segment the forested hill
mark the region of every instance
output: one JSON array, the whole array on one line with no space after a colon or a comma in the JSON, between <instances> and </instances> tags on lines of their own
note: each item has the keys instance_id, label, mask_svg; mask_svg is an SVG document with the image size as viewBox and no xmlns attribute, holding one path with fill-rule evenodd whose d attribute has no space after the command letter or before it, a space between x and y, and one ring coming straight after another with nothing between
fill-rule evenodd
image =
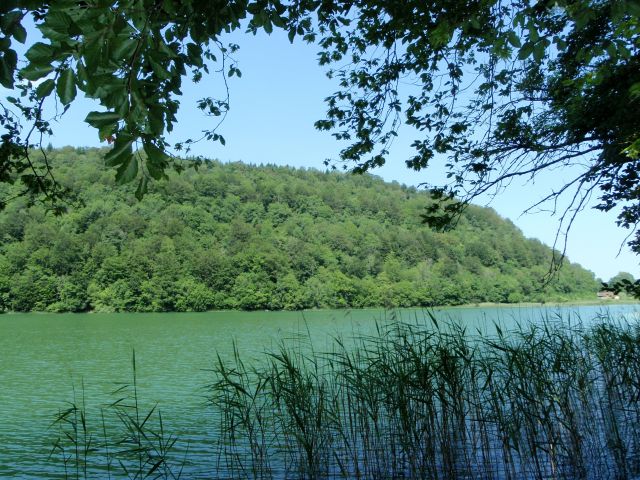
<instances>
[{"instance_id":1,"label":"forested hill","mask_svg":"<svg viewBox=\"0 0 640 480\"><path fill-rule=\"evenodd\" d=\"M426 194L367 175L357 176L280 167L212 163L171 177L170 181L156 183L141 203L134 198L132 187L114 187L113 172L102 169L103 150L67 148L49 153L59 182L78 192L84 204L57 218L38 206L27 208L25 199L11 202L0 216L0 307L5 310L96 311L200 311L212 309L288 309L381 306L425 306L485 302L551 301L593 297L599 286L591 273L576 265L565 264L557 281L541 290L541 279L549 269L551 250L538 241L526 239L516 227L488 208L470 207L454 231L436 234L419 221L427 201Z\"/></svg>"}]
</instances>

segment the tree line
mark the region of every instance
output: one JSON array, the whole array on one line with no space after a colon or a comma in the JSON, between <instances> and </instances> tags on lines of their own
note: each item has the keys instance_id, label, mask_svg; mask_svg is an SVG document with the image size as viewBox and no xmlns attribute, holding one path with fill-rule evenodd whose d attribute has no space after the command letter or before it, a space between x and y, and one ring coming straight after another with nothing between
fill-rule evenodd
<instances>
[{"instance_id":1,"label":"tree line","mask_svg":"<svg viewBox=\"0 0 640 480\"><path fill-rule=\"evenodd\" d=\"M61 216L46 211L46 204L30 204L27 196L11 201L0 215L0 309L8 311L204 311L214 309L287 309L434 306L486 302L541 302L592 298L600 286L592 273L568 261L551 282L543 283L554 252L537 240L527 239L510 221L502 219L491 209L471 206L463 213L455 230L437 232L421 223L421 215L430 201L426 193L369 175L357 176L311 170L210 161L154 184L141 202L136 199L134 187L116 187L112 173L104 168L105 149L68 148L47 152L58 181L76 199ZM18 187L4 184L0 189L1 198L11 197Z\"/></svg>"}]
</instances>

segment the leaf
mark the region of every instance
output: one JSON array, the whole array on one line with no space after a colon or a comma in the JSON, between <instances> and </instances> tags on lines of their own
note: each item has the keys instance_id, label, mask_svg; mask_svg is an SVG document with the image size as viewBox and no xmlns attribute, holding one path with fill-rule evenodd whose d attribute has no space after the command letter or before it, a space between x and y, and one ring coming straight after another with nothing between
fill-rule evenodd
<instances>
[{"instance_id":1,"label":"leaf","mask_svg":"<svg viewBox=\"0 0 640 480\"><path fill-rule=\"evenodd\" d=\"M49 63L52 61L54 54L54 49L51 45L45 44L41 42L37 42L29 48L25 54L25 57L31 62L35 64L40 63Z\"/></svg>"},{"instance_id":2,"label":"leaf","mask_svg":"<svg viewBox=\"0 0 640 480\"><path fill-rule=\"evenodd\" d=\"M512 30L510 30L508 34L508 42L515 48L520 48L521 46L521 42L519 36Z\"/></svg>"},{"instance_id":3,"label":"leaf","mask_svg":"<svg viewBox=\"0 0 640 480\"><path fill-rule=\"evenodd\" d=\"M167 164L167 154L161 149L149 142L145 142L143 147L148 158L147 165L147 169L152 178L159 180L164 177L164 170Z\"/></svg>"},{"instance_id":4,"label":"leaf","mask_svg":"<svg viewBox=\"0 0 640 480\"><path fill-rule=\"evenodd\" d=\"M85 121L95 128L101 128L112 124L116 124L121 118L119 114L115 112L102 112L92 111L86 116Z\"/></svg>"},{"instance_id":5,"label":"leaf","mask_svg":"<svg viewBox=\"0 0 640 480\"><path fill-rule=\"evenodd\" d=\"M187 46L187 53L190 63L199 67L203 67L202 54L203 52L201 47L194 43L188 43Z\"/></svg>"},{"instance_id":6,"label":"leaf","mask_svg":"<svg viewBox=\"0 0 640 480\"><path fill-rule=\"evenodd\" d=\"M636 0L630 0L626 2L625 1L625 6L629 13L634 16L636 17L640 17L640 1Z\"/></svg>"},{"instance_id":7,"label":"leaf","mask_svg":"<svg viewBox=\"0 0 640 480\"><path fill-rule=\"evenodd\" d=\"M111 57L117 61L122 61L123 58L128 60L135 51L138 41L138 40L132 38L128 38L119 41L112 46L112 53Z\"/></svg>"},{"instance_id":8,"label":"leaf","mask_svg":"<svg viewBox=\"0 0 640 480\"><path fill-rule=\"evenodd\" d=\"M20 22L24 15L19 11L14 11L0 15L0 31L9 32L15 24Z\"/></svg>"},{"instance_id":9,"label":"leaf","mask_svg":"<svg viewBox=\"0 0 640 480\"><path fill-rule=\"evenodd\" d=\"M54 70L53 66L49 65L39 65L31 63L26 67L20 71L20 75L24 78L31 81L35 81L40 79L46 76Z\"/></svg>"},{"instance_id":10,"label":"leaf","mask_svg":"<svg viewBox=\"0 0 640 480\"><path fill-rule=\"evenodd\" d=\"M13 37L17 41L22 44L24 44L27 38L27 32L25 28L19 23L15 23L11 32Z\"/></svg>"},{"instance_id":11,"label":"leaf","mask_svg":"<svg viewBox=\"0 0 640 480\"><path fill-rule=\"evenodd\" d=\"M149 128L152 134L156 135L160 135L163 133L165 125L163 117L163 110L158 106L154 105L149 108L148 116Z\"/></svg>"},{"instance_id":12,"label":"leaf","mask_svg":"<svg viewBox=\"0 0 640 480\"><path fill-rule=\"evenodd\" d=\"M526 42L520 49L518 55L518 59L521 60L526 60L533 52L534 45L530 42Z\"/></svg>"},{"instance_id":13,"label":"leaf","mask_svg":"<svg viewBox=\"0 0 640 480\"><path fill-rule=\"evenodd\" d=\"M75 75L73 70L67 67L60 75L57 82L56 88L57 94L61 101L63 105L68 105L75 99L77 91L76 90L76 80Z\"/></svg>"},{"instance_id":14,"label":"leaf","mask_svg":"<svg viewBox=\"0 0 640 480\"><path fill-rule=\"evenodd\" d=\"M50 95L55 87L55 83L53 79L47 79L39 85L36 89L36 95L41 99L46 97Z\"/></svg>"},{"instance_id":15,"label":"leaf","mask_svg":"<svg viewBox=\"0 0 640 480\"><path fill-rule=\"evenodd\" d=\"M148 181L146 176L142 176L140 179L138 186L135 192L135 196L138 200L142 200L144 196L147 192L148 191L148 187L147 185Z\"/></svg>"},{"instance_id":16,"label":"leaf","mask_svg":"<svg viewBox=\"0 0 640 480\"><path fill-rule=\"evenodd\" d=\"M9 68L7 67L6 62L3 56L0 60L0 85L8 89L13 89L13 77Z\"/></svg>"},{"instance_id":17,"label":"leaf","mask_svg":"<svg viewBox=\"0 0 640 480\"><path fill-rule=\"evenodd\" d=\"M17 0L2 0L2 2L0 2L0 14L4 14L10 11L15 8L16 8L17 4Z\"/></svg>"},{"instance_id":18,"label":"leaf","mask_svg":"<svg viewBox=\"0 0 640 480\"><path fill-rule=\"evenodd\" d=\"M73 23L72 19L68 14L63 11L59 10L55 10L48 13L44 24L47 28L52 30L57 33L68 37L70 33L75 33L71 30L77 30L77 28Z\"/></svg>"},{"instance_id":19,"label":"leaf","mask_svg":"<svg viewBox=\"0 0 640 480\"><path fill-rule=\"evenodd\" d=\"M267 18L264 23L263 27L264 29L267 34L271 34L273 31L273 26L271 20Z\"/></svg>"},{"instance_id":20,"label":"leaf","mask_svg":"<svg viewBox=\"0 0 640 480\"><path fill-rule=\"evenodd\" d=\"M17 54L12 50L7 50L4 54L4 56L0 57L0 85L8 89L12 89L14 85L14 74L17 62Z\"/></svg>"},{"instance_id":21,"label":"leaf","mask_svg":"<svg viewBox=\"0 0 640 480\"><path fill-rule=\"evenodd\" d=\"M533 50L533 54L534 58L537 62L541 62L545 56L546 50L542 42L537 42L539 43L536 43Z\"/></svg>"},{"instance_id":22,"label":"leaf","mask_svg":"<svg viewBox=\"0 0 640 480\"><path fill-rule=\"evenodd\" d=\"M105 156L105 164L108 166L116 166L125 163L132 155L132 145L134 141L133 137L121 134L117 137L113 147Z\"/></svg>"},{"instance_id":23,"label":"leaf","mask_svg":"<svg viewBox=\"0 0 640 480\"><path fill-rule=\"evenodd\" d=\"M157 62L150 56L147 59L151 66L153 71L160 80L167 80L171 78L171 74L169 70L167 70L164 66Z\"/></svg>"},{"instance_id":24,"label":"leaf","mask_svg":"<svg viewBox=\"0 0 640 480\"><path fill-rule=\"evenodd\" d=\"M125 162L119 167L116 173L116 181L121 184L130 182L136 178L138 173L138 161L135 155L129 155Z\"/></svg>"}]
</instances>

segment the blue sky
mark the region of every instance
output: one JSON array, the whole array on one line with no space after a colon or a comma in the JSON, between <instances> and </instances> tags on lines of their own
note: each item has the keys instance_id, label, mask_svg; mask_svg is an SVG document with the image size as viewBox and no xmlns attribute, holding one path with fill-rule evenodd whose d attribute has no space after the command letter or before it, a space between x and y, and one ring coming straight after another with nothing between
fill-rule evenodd
<instances>
[{"instance_id":1,"label":"blue sky","mask_svg":"<svg viewBox=\"0 0 640 480\"><path fill-rule=\"evenodd\" d=\"M316 61L316 48L300 42L290 45L284 34L275 31L271 36L235 34L229 40L239 44L241 48L234 56L242 73L242 78L232 78L230 82L230 111L219 132L226 138L226 145L204 142L195 146L192 153L227 161L240 161L256 164L265 163L324 169L323 160L337 157L340 147L329 133L314 130L313 122L324 117L325 106L322 100L337 88ZM623 243L629 231L615 227L615 213L605 214L588 208L578 216L568 237L567 254L571 261L576 261L606 280L620 271L627 271L639 278L640 270L638 259ZM522 215L523 211L561 182L570 172L557 171L540 177L535 184L513 184L494 199L480 199L504 217L509 218L529 237L537 238L549 245L553 244L558 226L557 219L546 212ZM436 184L444 179L444 170L436 165L426 171L414 172L404 167L404 160L413 153L409 146L416 133L407 128L403 130L393 147L386 166L373 172L386 180L415 185L425 182ZM206 118L195 107L195 101L200 97L221 95L220 79L205 77L198 85L185 85L179 124L170 140L175 141L195 136L213 120ZM98 146L97 133L82 122L89 110L98 108L86 100L74 104L60 123L54 126L53 146Z\"/></svg>"}]
</instances>

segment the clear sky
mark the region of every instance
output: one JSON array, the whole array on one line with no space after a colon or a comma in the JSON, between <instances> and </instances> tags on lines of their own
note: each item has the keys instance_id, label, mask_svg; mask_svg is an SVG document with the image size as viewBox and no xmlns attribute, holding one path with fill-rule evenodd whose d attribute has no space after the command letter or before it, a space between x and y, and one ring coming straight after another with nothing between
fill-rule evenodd
<instances>
[{"instance_id":1,"label":"clear sky","mask_svg":"<svg viewBox=\"0 0 640 480\"><path fill-rule=\"evenodd\" d=\"M300 42L290 45L284 34L274 32L272 36L235 34L229 40L239 44L241 48L234 56L242 73L242 78L231 78L231 109L220 131L226 139L226 146L204 142L194 148L192 153L225 161L240 161L256 164L265 163L324 169L323 160L337 157L340 147L329 133L316 131L313 122L324 117L325 106L322 100L336 89L316 60L316 48ZM615 226L615 214L605 214L588 208L578 216L568 237L567 254L570 260L578 262L605 281L620 271L628 271L636 277L640 276L639 260L623 243L629 232ZM550 191L562 178L564 172L555 172L538 178L535 184L514 184L488 204L501 215L511 220L529 237L537 238L549 245L553 244L558 227L557 218L545 212L521 215L524 210ZM403 161L412 154L409 145L416 134L408 128L402 131L392 150L386 166L373 172L386 180L415 185L425 182L436 184L444 179L444 170L435 165L427 171L415 172L407 169ZM205 77L198 85L185 84L179 123L172 141L194 137L212 120L205 117L195 107L195 101L200 97L221 95L221 85L219 79ZM96 131L85 125L83 120L89 110L97 108L86 101L76 103L60 123L54 126L55 135L51 140L52 145L99 146Z\"/></svg>"}]
</instances>

